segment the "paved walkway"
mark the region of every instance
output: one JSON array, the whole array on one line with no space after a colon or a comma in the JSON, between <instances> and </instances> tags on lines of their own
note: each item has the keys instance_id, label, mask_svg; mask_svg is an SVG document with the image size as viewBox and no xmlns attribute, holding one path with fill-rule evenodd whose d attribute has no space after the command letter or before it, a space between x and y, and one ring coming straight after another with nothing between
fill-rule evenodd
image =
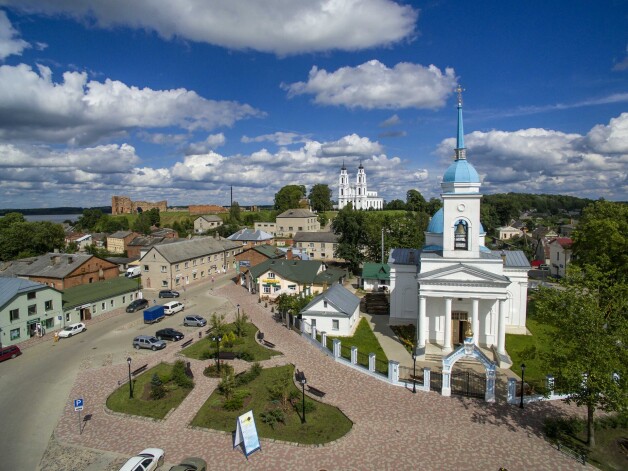
<instances>
[{"instance_id":1,"label":"paved walkway","mask_svg":"<svg viewBox=\"0 0 628 471\"><path fill-rule=\"evenodd\" d=\"M131 456L146 447L155 446L165 449L167 462L176 462L186 456L200 455L215 468L225 469L320 470L326 469L367 470L417 470L498 470L501 466L511 470L572 470L585 468L553 448L542 438L541 426L544 416L565 413L567 407L557 403L535 403L521 409L501 403L493 404L459 398L446 398L434 393L413 393L401 387L395 387L341 365L321 352L299 336L273 320L269 309L257 303L257 298L235 284L229 284L213 291L231 301L231 319L237 303L284 355L269 360L265 365L292 363L306 373L309 382L326 392L325 401L339 407L354 423L352 432L331 445L312 447L262 440L262 450L245 459L241 453L232 449L231 434L192 428L187 425L219 381L204 377L201 372L206 362L190 360L197 385L180 407L161 422L108 413L104 406L107 397L127 373L127 364L120 364L79 372L70 398L83 396L91 418L79 436L76 413L69 402L55 432L59 441ZM175 344L160 352L133 352L133 364L148 361L149 366L176 358L179 347ZM235 361L236 370L245 369L247 363Z\"/></svg>"}]
</instances>

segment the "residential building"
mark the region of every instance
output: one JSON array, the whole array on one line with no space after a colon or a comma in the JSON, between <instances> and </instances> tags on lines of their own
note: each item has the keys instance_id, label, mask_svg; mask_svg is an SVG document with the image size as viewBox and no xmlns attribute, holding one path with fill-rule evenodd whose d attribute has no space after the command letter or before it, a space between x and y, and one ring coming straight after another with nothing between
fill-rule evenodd
<instances>
[{"instance_id":1,"label":"residential building","mask_svg":"<svg viewBox=\"0 0 628 471\"><path fill-rule=\"evenodd\" d=\"M366 291L376 291L382 289L388 290L390 286L390 265L382 263L365 262L362 269L362 273L360 283L361 288Z\"/></svg>"},{"instance_id":2,"label":"residential building","mask_svg":"<svg viewBox=\"0 0 628 471\"><path fill-rule=\"evenodd\" d=\"M75 243L77 247L77 251L81 252L85 252L88 246L92 245L92 234L75 233L71 233L65 236L65 240L66 246L71 243Z\"/></svg>"},{"instance_id":3,"label":"residential building","mask_svg":"<svg viewBox=\"0 0 628 471\"><path fill-rule=\"evenodd\" d=\"M300 208L286 210L277 216L275 223L265 222L256 222L254 225L255 230L261 230L269 233L276 237L284 238L286 237L290 238L297 232L303 231L308 232L316 232L321 230L317 214L308 209Z\"/></svg>"},{"instance_id":4,"label":"residential building","mask_svg":"<svg viewBox=\"0 0 628 471\"><path fill-rule=\"evenodd\" d=\"M338 210L343 209L347 204L351 203L353 208L358 210L377 209L383 209L384 204L383 199L378 197L378 193L375 191L368 190L366 174L363 164L360 162L356 176L355 184L350 183L345 164L343 163L339 178L338 201Z\"/></svg>"},{"instance_id":5,"label":"residential building","mask_svg":"<svg viewBox=\"0 0 628 471\"><path fill-rule=\"evenodd\" d=\"M0 346L7 346L22 342L39 333L43 333L48 329L54 329L56 320L61 318L62 310L62 293L58 290L43 284L20 278L2 277L0 281Z\"/></svg>"},{"instance_id":6,"label":"residential building","mask_svg":"<svg viewBox=\"0 0 628 471\"><path fill-rule=\"evenodd\" d=\"M117 231L107 237L107 250L109 253L118 254L124 253L127 249L128 244L136 237L139 235L135 233L130 231Z\"/></svg>"},{"instance_id":7,"label":"residential building","mask_svg":"<svg viewBox=\"0 0 628 471\"><path fill-rule=\"evenodd\" d=\"M247 247L247 248L260 245L272 244L274 239L273 235L260 230L253 230L245 228L227 237L230 240L239 242L241 246Z\"/></svg>"},{"instance_id":8,"label":"residential building","mask_svg":"<svg viewBox=\"0 0 628 471\"><path fill-rule=\"evenodd\" d=\"M242 252L242 247L240 243L223 239L216 239L212 237L197 237L190 239L180 240L171 243L153 246L140 260L142 271L141 279L143 288L154 289L168 288L175 289L188 285L213 280L213 275L236 269L236 255Z\"/></svg>"},{"instance_id":9,"label":"residential building","mask_svg":"<svg viewBox=\"0 0 628 471\"><path fill-rule=\"evenodd\" d=\"M358 323L359 318L360 300L357 296L337 282L316 297L302 309L300 313L304 322L306 323L306 331L315 328L317 332L325 332L330 335L335 336L348 336L352 335Z\"/></svg>"},{"instance_id":10,"label":"residential building","mask_svg":"<svg viewBox=\"0 0 628 471\"><path fill-rule=\"evenodd\" d=\"M251 267L270 259L277 259L288 258L285 252L272 245L259 245L244 250L240 253L236 255L237 267L238 273ZM290 260L291 258L292 252L290 252Z\"/></svg>"},{"instance_id":11,"label":"residential building","mask_svg":"<svg viewBox=\"0 0 628 471\"><path fill-rule=\"evenodd\" d=\"M206 232L206 231L215 229L222 225L223 225L223 219L218 216L214 215L205 215L197 217L194 221L194 233L199 234Z\"/></svg>"},{"instance_id":12,"label":"residential building","mask_svg":"<svg viewBox=\"0 0 628 471\"><path fill-rule=\"evenodd\" d=\"M499 240L506 240L510 239L514 237L523 235L523 230L510 226L503 226L498 228L497 228Z\"/></svg>"},{"instance_id":13,"label":"residential building","mask_svg":"<svg viewBox=\"0 0 628 471\"><path fill-rule=\"evenodd\" d=\"M89 320L97 316L125 307L132 301L142 296L140 289L139 279L131 279L124 277L118 277L112 279L91 284L77 286L65 290L62 295L63 306L62 304L63 315L62 319L57 319L56 328L60 329L69 324Z\"/></svg>"},{"instance_id":14,"label":"residential building","mask_svg":"<svg viewBox=\"0 0 628 471\"><path fill-rule=\"evenodd\" d=\"M78 285L95 283L99 281L107 280L119 276L119 269L117 264L108 261L92 255L86 254L49 253L44 255L22 259L10 262L0 271L0 276L15 276L25 278L35 282L42 283L59 290L64 290Z\"/></svg>"},{"instance_id":15,"label":"residential building","mask_svg":"<svg viewBox=\"0 0 628 471\"><path fill-rule=\"evenodd\" d=\"M527 274L531 266L522 251L492 251L486 248L484 241L486 233L480 221L480 176L466 158L462 117L462 101L459 88L457 144L454 161L444 173L441 188L443 207L434 214L425 233L425 245L421 250L401 248L392 250L388 262L390 266L390 324L415 324L417 331L416 342L419 356L425 355L429 347L431 354L445 356L452 352L454 346L460 345L468 338L473 350L483 348L492 350L493 360L501 367L509 367L512 363L505 349L505 332L525 333L527 309Z\"/></svg>"},{"instance_id":16,"label":"residential building","mask_svg":"<svg viewBox=\"0 0 628 471\"><path fill-rule=\"evenodd\" d=\"M165 239L178 239L179 237L178 232L173 229L165 227L163 228L156 228L152 230L151 231L151 236L156 237L161 237Z\"/></svg>"},{"instance_id":17,"label":"residential building","mask_svg":"<svg viewBox=\"0 0 628 471\"><path fill-rule=\"evenodd\" d=\"M332 232L298 232L294 235L293 242L295 247L307 252L310 260L322 260L326 261L331 260L341 260L334 257L334 255L338 242L339 236Z\"/></svg>"},{"instance_id":18,"label":"residential building","mask_svg":"<svg viewBox=\"0 0 628 471\"><path fill-rule=\"evenodd\" d=\"M565 277L567 272L567 268L571 260L573 240L567 237L557 237L549 242L550 261L549 265L550 269L550 275L558 277Z\"/></svg>"},{"instance_id":19,"label":"residential building","mask_svg":"<svg viewBox=\"0 0 628 471\"><path fill-rule=\"evenodd\" d=\"M127 253L128 257L137 258L141 258L152 246L157 245L171 243L178 241L178 238L174 238L150 235L151 236L136 236L127 246Z\"/></svg>"},{"instance_id":20,"label":"residential building","mask_svg":"<svg viewBox=\"0 0 628 471\"><path fill-rule=\"evenodd\" d=\"M250 268L241 275L241 284L247 288L251 293L259 293L261 297L272 300L281 294L285 293L290 295L303 293L307 295L320 293L333 284L340 282L348 276L346 270L340 268L328 267L323 261L288 260L277 260L271 259Z\"/></svg>"}]
</instances>

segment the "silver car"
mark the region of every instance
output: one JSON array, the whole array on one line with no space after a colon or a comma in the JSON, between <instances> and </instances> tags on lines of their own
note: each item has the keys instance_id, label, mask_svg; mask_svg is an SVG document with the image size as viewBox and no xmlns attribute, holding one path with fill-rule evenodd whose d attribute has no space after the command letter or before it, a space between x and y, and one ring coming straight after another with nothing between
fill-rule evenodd
<instances>
[{"instance_id":1,"label":"silver car","mask_svg":"<svg viewBox=\"0 0 628 471\"><path fill-rule=\"evenodd\" d=\"M140 335L133 339L133 347L137 349L144 348L150 349L154 351L160 349L166 348L166 342L157 338L153 336Z\"/></svg>"},{"instance_id":2,"label":"silver car","mask_svg":"<svg viewBox=\"0 0 628 471\"><path fill-rule=\"evenodd\" d=\"M191 326L204 327L207 323L206 319L200 316L196 315L189 315L184 317L183 325L186 326Z\"/></svg>"}]
</instances>

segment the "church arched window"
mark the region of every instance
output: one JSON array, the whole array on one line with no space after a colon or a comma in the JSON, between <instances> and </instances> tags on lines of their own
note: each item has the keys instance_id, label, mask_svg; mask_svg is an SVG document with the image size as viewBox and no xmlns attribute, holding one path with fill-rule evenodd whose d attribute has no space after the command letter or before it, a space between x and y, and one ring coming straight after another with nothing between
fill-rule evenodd
<instances>
[{"instance_id":1,"label":"church arched window","mask_svg":"<svg viewBox=\"0 0 628 471\"><path fill-rule=\"evenodd\" d=\"M454 233L454 250L468 250L468 226L467 222L461 219L455 224Z\"/></svg>"}]
</instances>

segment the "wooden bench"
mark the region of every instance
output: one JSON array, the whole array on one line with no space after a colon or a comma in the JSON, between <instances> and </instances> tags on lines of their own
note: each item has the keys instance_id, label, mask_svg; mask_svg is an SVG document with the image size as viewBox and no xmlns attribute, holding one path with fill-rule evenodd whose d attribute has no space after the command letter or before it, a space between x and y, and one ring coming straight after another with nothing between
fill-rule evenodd
<instances>
[{"instance_id":1,"label":"wooden bench","mask_svg":"<svg viewBox=\"0 0 628 471\"><path fill-rule=\"evenodd\" d=\"M148 365L149 364L144 364L144 365L134 370L131 374L132 376L136 376L137 374L141 373L147 369Z\"/></svg>"},{"instance_id":2,"label":"wooden bench","mask_svg":"<svg viewBox=\"0 0 628 471\"><path fill-rule=\"evenodd\" d=\"M233 360L237 358L237 356L235 352L230 352L224 351L226 352L221 351L219 354L219 359L222 360Z\"/></svg>"},{"instance_id":3,"label":"wooden bench","mask_svg":"<svg viewBox=\"0 0 628 471\"><path fill-rule=\"evenodd\" d=\"M326 393L308 384L307 387L309 392L314 395L322 398L323 397L324 397Z\"/></svg>"},{"instance_id":4,"label":"wooden bench","mask_svg":"<svg viewBox=\"0 0 628 471\"><path fill-rule=\"evenodd\" d=\"M184 348L191 344L193 341L193 339L190 339L180 345L181 348Z\"/></svg>"},{"instance_id":5,"label":"wooden bench","mask_svg":"<svg viewBox=\"0 0 628 471\"><path fill-rule=\"evenodd\" d=\"M264 345L270 348L275 348L275 344L272 343L266 340L264 340L262 341Z\"/></svg>"}]
</instances>

